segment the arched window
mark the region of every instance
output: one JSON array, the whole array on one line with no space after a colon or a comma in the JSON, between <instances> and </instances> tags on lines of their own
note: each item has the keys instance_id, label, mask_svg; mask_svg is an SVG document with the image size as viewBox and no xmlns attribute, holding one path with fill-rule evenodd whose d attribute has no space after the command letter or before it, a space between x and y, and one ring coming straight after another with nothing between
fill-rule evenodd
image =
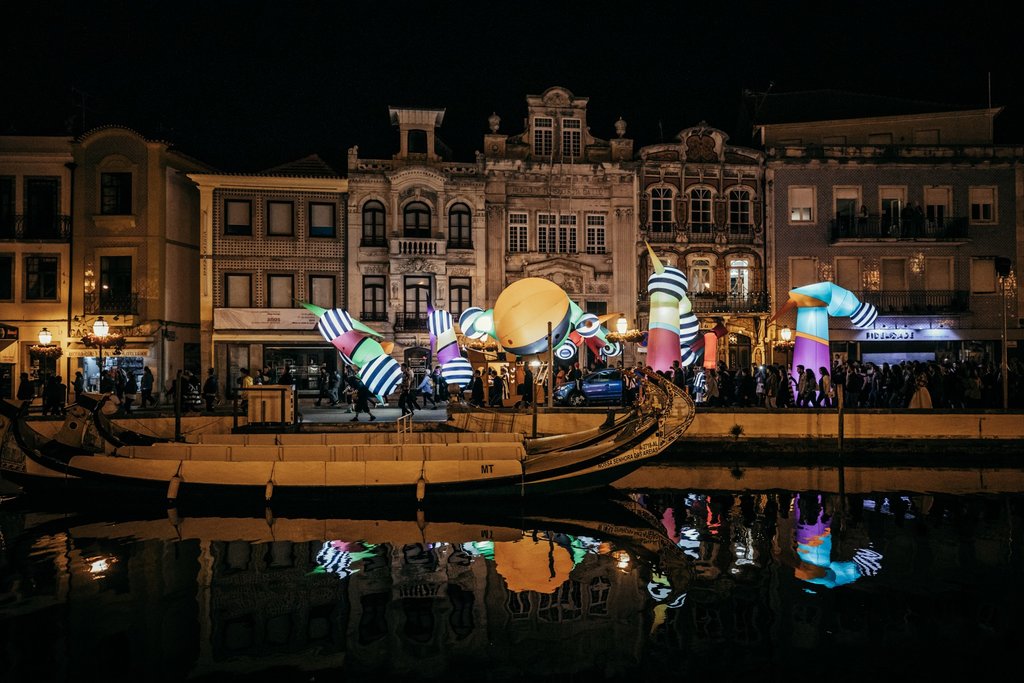
<instances>
[{"instance_id":1,"label":"arched window","mask_svg":"<svg viewBox=\"0 0 1024 683\"><path fill-rule=\"evenodd\" d=\"M656 187L651 189L650 222L650 229L652 233L671 234L673 228L674 218L673 205L674 193L672 189L667 187Z\"/></svg>"},{"instance_id":2,"label":"arched window","mask_svg":"<svg viewBox=\"0 0 1024 683\"><path fill-rule=\"evenodd\" d=\"M362 210L362 235L361 246L386 246L385 225L385 207L380 201L372 200L365 203Z\"/></svg>"},{"instance_id":3,"label":"arched window","mask_svg":"<svg viewBox=\"0 0 1024 683\"><path fill-rule=\"evenodd\" d=\"M729 278L730 287L729 292L730 297L745 298L749 295L749 283L750 279L749 262L747 259L730 259Z\"/></svg>"},{"instance_id":4,"label":"arched window","mask_svg":"<svg viewBox=\"0 0 1024 683\"><path fill-rule=\"evenodd\" d=\"M404 237L423 238L430 237L431 217L430 209L424 202L410 202L404 209L404 233Z\"/></svg>"},{"instance_id":5,"label":"arched window","mask_svg":"<svg viewBox=\"0 0 1024 683\"><path fill-rule=\"evenodd\" d=\"M448 248L467 249L472 249L471 222L471 213L469 207L464 204L460 203L452 206L449 210L448 227L449 225L448 244Z\"/></svg>"},{"instance_id":6,"label":"arched window","mask_svg":"<svg viewBox=\"0 0 1024 683\"><path fill-rule=\"evenodd\" d=\"M710 233L713 229L713 203L712 190L705 188L695 188L689 192L689 216L690 230L695 233Z\"/></svg>"},{"instance_id":7,"label":"arched window","mask_svg":"<svg viewBox=\"0 0 1024 683\"><path fill-rule=\"evenodd\" d=\"M711 263L709 259L696 259L691 262L689 270L688 286L691 293L695 295L701 295L710 293L713 286L713 275Z\"/></svg>"},{"instance_id":8,"label":"arched window","mask_svg":"<svg viewBox=\"0 0 1024 683\"><path fill-rule=\"evenodd\" d=\"M738 234L750 232L753 224L752 217L751 193L745 189L738 189L733 191L729 194L728 211L728 218L729 232Z\"/></svg>"}]
</instances>

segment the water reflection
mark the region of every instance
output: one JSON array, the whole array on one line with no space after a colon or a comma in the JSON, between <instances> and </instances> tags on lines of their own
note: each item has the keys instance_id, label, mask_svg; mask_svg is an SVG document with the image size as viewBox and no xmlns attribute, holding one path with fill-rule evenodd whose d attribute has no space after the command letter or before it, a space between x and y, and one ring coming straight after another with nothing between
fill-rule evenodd
<instances>
[{"instance_id":1,"label":"water reflection","mask_svg":"<svg viewBox=\"0 0 1024 683\"><path fill-rule=\"evenodd\" d=\"M346 517L82 516L11 510L0 514L4 542L0 563L0 624L3 680L80 680L105 670L113 677L144 670L163 681L272 674L274 680L340 679L364 673L385 673L414 680L468 670L483 680L581 676L605 678L711 672L729 678L748 673L773 678L816 671L844 679L875 672L883 656L887 672L962 671L967 650L991 665L1014 654L1021 632L1020 497L934 494L775 492L645 492L620 501L581 501L567 511L493 510L431 518L431 510L393 520Z\"/></svg>"}]
</instances>

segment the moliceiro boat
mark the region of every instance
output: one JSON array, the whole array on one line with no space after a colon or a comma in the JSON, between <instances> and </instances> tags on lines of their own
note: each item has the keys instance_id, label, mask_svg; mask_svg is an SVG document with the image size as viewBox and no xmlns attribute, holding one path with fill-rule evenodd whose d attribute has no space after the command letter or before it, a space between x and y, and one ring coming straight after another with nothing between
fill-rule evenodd
<instances>
[{"instance_id":1,"label":"moliceiro boat","mask_svg":"<svg viewBox=\"0 0 1024 683\"><path fill-rule=\"evenodd\" d=\"M0 400L0 473L29 492L109 494L171 504L191 497L227 501L233 498L275 500L330 501L340 495L363 494L395 496L420 502L432 498L477 496L515 498L593 491L604 488L660 454L688 428L695 414L691 398L656 373L647 373L640 401L627 413L596 428L576 433L531 439L521 434L460 432L237 434L203 435L197 443L160 442L119 446L108 452L83 452L79 449L63 449L40 437L25 419L25 405Z\"/></svg>"}]
</instances>

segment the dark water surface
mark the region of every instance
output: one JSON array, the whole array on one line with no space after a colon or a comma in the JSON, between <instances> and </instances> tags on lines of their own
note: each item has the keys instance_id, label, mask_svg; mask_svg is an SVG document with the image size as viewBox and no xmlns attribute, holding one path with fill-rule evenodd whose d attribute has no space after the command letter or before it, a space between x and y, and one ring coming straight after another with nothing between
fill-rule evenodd
<instances>
[{"instance_id":1,"label":"dark water surface","mask_svg":"<svg viewBox=\"0 0 1024 683\"><path fill-rule=\"evenodd\" d=\"M974 677L1013 666L1024 644L1021 551L1024 505L1021 471L949 470L944 478L928 470L900 470L897 485L857 486L800 491L795 482L820 481L797 469L733 474L734 489L687 490L677 484L605 498L564 501L559 509L515 508L468 503L459 510L388 511L369 504L342 512L258 511L253 515L180 511L78 513L27 500L0 504L0 677L1 681L345 681L368 675L399 680L679 680L695 675L719 680L875 680ZM686 479L677 469L665 482Z\"/></svg>"}]
</instances>

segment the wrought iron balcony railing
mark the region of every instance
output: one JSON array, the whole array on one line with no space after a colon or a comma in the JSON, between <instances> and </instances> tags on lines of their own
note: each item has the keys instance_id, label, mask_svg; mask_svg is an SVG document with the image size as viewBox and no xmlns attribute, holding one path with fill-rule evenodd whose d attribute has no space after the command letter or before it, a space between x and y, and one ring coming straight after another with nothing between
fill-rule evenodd
<instances>
[{"instance_id":1,"label":"wrought iron balcony railing","mask_svg":"<svg viewBox=\"0 0 1024 683\"><path fill-rule=\"evenodd\" d=\"M699 314L718 313L728 314L759 313L769 312L769 298L767 292L751 292L744 294L734 294L714 292L697 293L691 292L687 295L691 301L694 312ZM649 310L649 296L647 292L642 292L638 297L638 311L645 312Z\"/></svg>"},{"instance_id":2,"label":"wrought iron balcony railing","mask_svg":"<svg viewBox=\"0 0 1024 683\"><path fill-rule=\"evenodd\" d=\"M363 311L360 316L360 320L364 322L383 322L389 320L386 311Z\"/></svg>"},{"instance_id":3,"label":"wrought iron balcony railing","mask_svg":"<svg viewBox=\"0 0 1024 683\"><path fill-rule=\"evenodd\" d=\"M428 328L426 314L419 315L411 314L397 314L394 326L395 331L426 331Z\"/></svg>"},{"instance_id":4,"label":"wrought iron balcony railing","mask_svg":"<svg viewBox=\"0 0 1024 683\"><path fill-rule=\"evenodd\" d=\"M880 216L854 217L842 216L830 220L831 242L847 239L870 239L903 240L926 239L945 241L958 241L968 238L967 221L966 217L952 217L940 219L914 218L906 219Z\"/></svg>"},{"instance_id":5,"label":"wrought iron balcony railing","mask_svg":"<svg viewBox=\"0 0 1024 683\"><path fill-rule=\"evenodd\" d=\"M388 247L388 242L386 238L382 236L362 236L360 243L360 247Z\"/></svg>"},{"instance_id":6,"label":"wrought iron balcony railing","mask_svg":"<svg viewBox=\"0 0 1024 683\"><path fill-rule=\"evenodd\" d=\"M70 241L72 233L72 223L70 215L56 215L44 217L39 217L27 214L15 214L0 219L0 240L27 241L37 240L44 241Z\"/></svg>"},{"instance_id":7,"label":"wrought iron balcony railing","mask_svg":"<svg viewBox=\"0 0 1024 683\"><path fill-rule=\"evenodd\" d=\"M945 315L969 313L969 293L964 290L920 290L904 291L882 290L880 291L865 291L855 292L862 301L875 305L880 315L931 315L938 314Z\"/></svg>"},{"instance_id":8,"label":"wrought iron balcony railing","mask_svg":"<svg viewBox=\"0 0 1024 683\"><path fill-rule=\"evenodd\" d=\"M134 293L128 294L107 294L100 292L95 292L84 295L84 313L88 315L138 315L139 295Z\"/></svg>"}]
</instances>

